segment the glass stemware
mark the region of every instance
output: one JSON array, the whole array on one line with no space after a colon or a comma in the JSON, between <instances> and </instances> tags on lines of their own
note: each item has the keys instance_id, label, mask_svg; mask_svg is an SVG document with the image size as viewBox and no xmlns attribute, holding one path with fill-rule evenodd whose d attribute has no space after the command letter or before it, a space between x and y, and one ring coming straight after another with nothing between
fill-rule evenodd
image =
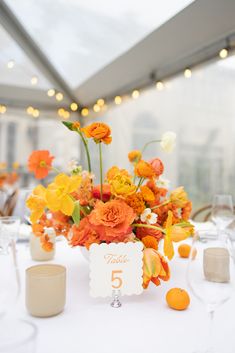
<instances>
[{"instance_id":1,"label":"glass stemware","mask_svg":"<svg viewBox=\"0 0 235 353\"><path fill-rule=\"evenodd\" d=\"M214 313L216 309L230 298L234 289L235 279L235 270L234 263L228 242L226 238L218 236L216 239L208 239L206 243L202 241L198 233L195 233L187 270L187 281L190 288L195 297L201 301L205 306L210 318L210 333L208 336L208 341L203 349L193 352L212 353L216 352L213 342L213 331Z\"/></svg>"},{"instance_id":2,"label":"glass stemware","mask_svg":"<svg viewBox=\"0 0 235 353\"><path fill-rule=\"evenodd\" d=\"M212 220L215 224L217 229L217 233L221 233L231 224L234 219L234 213L232 197L231 195L220 195L218 194L214 196L213 200L211 216L212 216Z\"/></svg>"}]
</instances>

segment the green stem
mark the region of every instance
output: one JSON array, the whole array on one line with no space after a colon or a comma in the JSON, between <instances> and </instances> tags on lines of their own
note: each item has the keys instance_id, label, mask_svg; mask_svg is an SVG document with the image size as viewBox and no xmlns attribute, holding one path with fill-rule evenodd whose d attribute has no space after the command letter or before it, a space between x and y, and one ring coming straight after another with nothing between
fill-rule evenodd
<instances>
[{"instance_id":1,"label":"green stem","mask_svg":"<svg viewBox=\"0 0 235 353\"><path fill-rule=\"evenodd\" d=\"M100 191L101 201L103 201L103 167L102 156L102 152L101 141L99 144L99 151L100 167Z\"/></svg>"},{"instance_id":2,"label":"green stem","mask_svg":"<svg viewBox=\"0 0 235 353\"><path fill-rule=\"evenodd\" d=\"M143 176L141 179L140 177L139 183L138 183L136 191L138 191L139 187L140 187L144 180Z\"/></svg>"},{"instance_id":3,"label":"green stem","mask_svg":"<svg viewBox=\"0 0 235 353\"><path fill-rule=\"evenodd\" d=\"M164 229L156 226L145 224L137 223L132 224L133 227L137 227L142 228L142 227L144 228L148 228L158 230L165 234L166 233Z\"/></svg>"},{"instance_id":4,"label":"green stem","mask_svg":"<svg viewBox=\"0 0 235 353\"><path fill-rule=\"evenodd\" d=\"M153 210L160 207L167 205L169 202L170 204L170 200L168 200L166 201L161 204L155 206L151 208Z\"/></svg>"},{"instance_id":5,"label":"green stem","mask_svg":"<svg viewBox=\"0 0 235 353\"><path fill-rule=\"evenodd\" d=\"M51 167L51 170L53 170L57 173L60 174L61 172L61 171L54 167Z\"/></svg>"},{"instance_id":6,"label":"green stem","mask_svg":"<svg viewBox=\"0 0 235 353\"><path fill-rule=\"evenodd\" d=\"M82 140L86 153L88 165L88 170L90 174L91 172L91 162L90 155L88 147L88 144L81 131L80 130L76 131L78 132Z\"/></svg>"}]
</instances>

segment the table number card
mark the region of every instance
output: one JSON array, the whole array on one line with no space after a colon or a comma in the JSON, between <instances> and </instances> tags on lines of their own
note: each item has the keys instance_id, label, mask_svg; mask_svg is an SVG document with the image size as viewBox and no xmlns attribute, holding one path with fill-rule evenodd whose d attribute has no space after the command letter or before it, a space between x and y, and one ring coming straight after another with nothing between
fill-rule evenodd
<instances>
[{"instance_id":1,"label":"table number card","mask_svg":"<svg viewBox=\"0 0 235 353\"><path fill-rule=\"evenodd\" d=\"M143 282L143 244L140 242L133 243L133 242L126 243L96 244L92 244L89 250L90 256L90 293L92 297L105 297L112 296L113 291L118 290L122 296L123 295L141 294L143 290L142 284Z\"/></svg>"}]
</instances>

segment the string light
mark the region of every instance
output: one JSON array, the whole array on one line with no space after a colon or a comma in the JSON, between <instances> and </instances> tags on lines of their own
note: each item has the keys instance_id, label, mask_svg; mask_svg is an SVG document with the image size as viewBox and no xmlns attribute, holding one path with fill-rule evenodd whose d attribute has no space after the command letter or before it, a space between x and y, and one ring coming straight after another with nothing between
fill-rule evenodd
<instances>
[{"instance_id":1,"label":"string light","mask_svg":"<svg viewBox=\"0 0 235 353\"><path fill-rule=\"evenodd\" d=\"M34 118L38 118L40 114L39 110L38 109L34 109L32 113L32 115Z\"/></svg>"},{"instance_id":2,"label":"string light","mask_svg":"<svg viewBox=\"0 0 235 353\"><path fill-rule=\"evenodd\" d=\"M140 94L138 90L134 90L132 93L132 97L133 99L137 99L138 98Z\"/></svg>"},{"instance_id":3,"label":"string light","mask_svg":"<svg viewBox=\"0 0 235 353\"><path fill-rule=\"evenodd\" d=\"M74 112L78 110L78 104L74 102L70 104L70 109Z\"/></svg>"},{"instance_id":4,"label":"string light","mask_svg":"<svg viewBox=\"0 0 235 353\"><path fill-rule=\"evenodd\" d=\"M63 117L65 111L64 108L59 108L57 112L60 117Z\"/></svg>"},{"instance_id":5,"label":"string light","mask_svg":"<svg viewBox=\"0 0 235 353\"><path fill-rule=\"evenodd\" d=\"M156 84L156 86L157 90L161 91L162 89L163 91L164 85L162 81L158 81Z\"/></svg>"},{"instance_id":6,"label":"string light","mask_svg":"<svg viewBox=\"0 0 235 353\"><path fill-rule=\"evenodd\" d=\"M85 117L86 116L88 116L89 112L88 108L83 108L81 111L81 115Z\"/></svg>"},{"instance_id":7,"label":"string light","mask_svg":"<svg viewBox=\"0 0 235 353\"><path fill-rule=\"evenodd\" d=\"M12 69L15 65L15 61L13 60L9 60L7 64L8 69Z\"/></svg>"},{"instance_id":8,"label":"string light","mask_svg":"<svg viewBox=\"0 0 235 353\"><path fill-rule=\"evenodd\" d=\"M96 113L100 111L101 108L100 107L98 104L95 104L93 107L94 112L96 112Z\"/></svg>"},{"instance_id":9,"label":"string light","mask_svg":"<svg viewBox=\"0 0 235 353\"><path fill-rule=\"evenodd\" d=\"M186 70L185 68L184 74L185 78L191 78L192 74L192 72L188 67Z\"/></svg>"},{"instance_id":10,"label":"string light","mask_svg":"<svg viewBox=\"0 0 235 353\"><path fill-rule=\"evenodd\" d=\"M59 93L56 93L56 100L58 101L62 101L63 99L63 94L61 92L57 92Z\"/></svg>"},{"instance_id":11,"label":"string light","mask_svg":"<svg viewBox=\"0 0 235 353\"><path fill-rule=\"evenodd\" d=\"M224 49L220 50L219 55L221 59L223 59L227 57L228 55L228 51L225 47Z\"/></svg>"},{"instance_id":12,"label":"string light","mask_svg":"<svg viewBox=\"0 0 235 353\"><path fill-rule=\"evenodd\" d=\"M70 117L70 115L69 111L65 111L63 117L65 119L69 119Z\"/></svg>"},{"instance_id":13,"label":"string light","mask_svg":"<svg viewBox=\"0 0 235 353\"><path fill-rule=\"evenodd\" d=\"M32 115L34 110L35 109L31 106L29 106L26 111L27 111L27 114Z\"/></svg>"},{"instance_id":14,"label":"string light","mask_svg":"<svg viewBox=\"0 0 235 353\"><path fill-rule=\"evenodd\" d=\"M53 97L55 94L55 90L54 89L50 89L47 91L47 95L50 97Z\"/></svg>"},{"instance_id":15,"label":"string light","mask_svg":"<svg viewBox=\"0 0 235 353\"><path fill-rule=\"evenodd\" d=\"M97 100L97 104L101 107L104 106L105 102L104 99L101 98Z\"/></svg>"},{"instance_id":16,"label":"string light","mask_svg":"<svg viewBox=\"0 0 235 353\"><path fill-rule=\"evenodd\" d=\"M120 105L122 103L122 99L121 96L116 96L114 99L114 101L116 105Z\"/></svg>"},{"instance_id":17,"label":"string light","mask_svg":"<svg viewBox=\"0 0 235 353\"><path fill-rule=\"evenodd\" d=\"M0 113L2 114L6 113L7 109L5 105L0 105Z\"/></svg>"},{"instance_id":18,"label":"string light","mask_svg":"<svg viewBox=\"0 0 235 353\"><path fill-rule=\"evenodd\" d=\"M31 79L31 83L32 85L36 85L38 82L38 77L37 76L33 76Z\"/></svg>"}]
</instances>

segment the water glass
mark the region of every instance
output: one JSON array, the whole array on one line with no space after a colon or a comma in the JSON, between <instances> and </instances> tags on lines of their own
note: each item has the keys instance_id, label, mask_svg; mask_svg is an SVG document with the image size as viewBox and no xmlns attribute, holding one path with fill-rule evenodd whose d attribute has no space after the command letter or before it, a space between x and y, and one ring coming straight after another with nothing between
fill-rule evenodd
<instances>
[{"instance_id":1,"label":"water glass","mask_svg":"<svg viewBox=\"0 0 235 353\"><path fill-rule=\"evenodd\" d=\"M234 213L232 197L231 195L222 195L218 194L214 196L212 206L212 212L211 217L212 215L212 220L215 224L217 228L218 234L220 231L220 233L224 231L232 222L234 219Z\"/></svg>"}]
</instances>

